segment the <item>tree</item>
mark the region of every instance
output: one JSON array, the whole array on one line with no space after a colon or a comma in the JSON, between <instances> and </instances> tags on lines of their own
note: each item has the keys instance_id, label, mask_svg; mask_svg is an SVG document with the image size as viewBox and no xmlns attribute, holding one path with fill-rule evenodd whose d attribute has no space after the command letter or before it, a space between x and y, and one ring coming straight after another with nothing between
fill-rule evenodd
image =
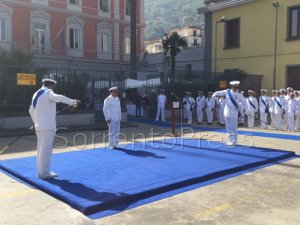
<instances>
[{"instance_id":1,"label":"tree","mask_svg":"<svg viewBox=\"0 0 300 225\"><path fill-rule=\"evenodd\" d=\"M181 53L181 48L183 48L187 46L187 41L176 32L175 32L171 34L166 34L165 38L162 42L163 47L165 55L167 55L169 52L171 59L171 69L170 84L173 85L175 81L175 74L176 56Z\"/></svg>"}]
</instances>

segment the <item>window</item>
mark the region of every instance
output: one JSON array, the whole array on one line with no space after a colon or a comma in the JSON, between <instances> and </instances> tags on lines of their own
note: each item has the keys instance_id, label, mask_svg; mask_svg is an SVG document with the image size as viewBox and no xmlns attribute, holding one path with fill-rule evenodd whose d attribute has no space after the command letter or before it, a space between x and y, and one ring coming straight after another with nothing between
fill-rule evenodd
<instances>
[{"instance_id":1,"label":"window","mask_svg":"<svg viewBox=\"0 0 300 225\"><path fill-rule=\"evenodd\" d=\"M51 36L50 32L51 16L45 12L40 10L35 10L37 11L32 11L30 14L30 21L31 47L34 52L40 54L44 54L51 53L51 45L50 36Z\"/></svg>"},{"instance_id":2,"label":"window","mask_svg":"<svg viewBox=\"0 0 300 225\"><path fill-rule=\"evenodd\" d=\"M125 39L125 54L130 54L130 37L126 36Z\"/></svg>"},{"instance_id":3,"label":"window","mask_svg":"<svg viewBox=\"0 0 300 225\"><path fill-rule=\"evenodd\" d=\"M101 36L101 51L104 52L109 52L109 34L106 33L102 33Z\"/></svg>"},{"instance_id":4,"label":"window","mask_svg":"<svg viewBox=\"0 0 300 225\"><path fill-rule=\"evenodd\" d=\"M48 6L48 0L32 0L30 1L34 4L38 4L46 6Z\"/></svg>"},{"instance_id":5,"label":"window","mask_svg":"<svg viewBox=\"0 0 300 225\"><path fill-rule=\"evenodd\" d=\"M33 26L33 34L32 45L34 46L35 50L37 50L39 54L45 54L45 41L46 29L46 25L41 23L35 23Z\"/></svg>"},{"instance_id":6,"label":"window","mask_svg":"<svg viewBox=\"0 0 300 225\"><path fill-rule=\"evenodd\" d=\"M99 0L99 10L105 12L109 12L110 8L109 5L110 1L108 0Z\"/></svg>"},{"instance_id":7,"label":"window","mask_svg":"<svg viewBox=\"0 0 300 225\"><path fill-rule=\"evenodd\" d=\"M0 18L0 41L7 41L7 26L6 19L4 18Z\"/></svg>"},{"instance_id":8,"label":"window","mask_svg":"<svg viewBox=\"0 0 300 225\"><path fill-rule=\"evenodd\" d=\"M130 16L131 14L131 0L126 0L126 16Z\"/></svg>"},{"instance_id":9,"label":"window","mask_svg":"<svg viewBox=\"0 0 300 225\"><path fill-rule=\"evenodd\" d=\"M81 19L77 17L70 17L66 19L66 27L67 33L66 31L67 37L66 36L67 44L67 54L68 56L79 57L83 57L84 53L83 45L84 35L83 37L84 25L84 21Z\"/></svg>"},{"instance_id":10,"label":"window","mask_svg":"<svg viewBox=\"0 0 300 225\"><path fill-rule=\"evenodd\" d=\"M79 7L80 3L80 0L69 0L69 4L71 4L78 5Z\"/></svg>"},{"instance_id":11,"label":"window","mask_svg":"<svg viewBox=\"0 0 300 225\"><path fill-rule=\"evenodd\" d=\"M299 39L300 37L300 6L292 8L289 9L289 25L288 38L291 39Z\"/></svg>"},{"instance_id":12,"label":"window","mask_svg":"<svg viewBox=\"0 0 300 225\"><path fill-rule=\"evenodd\" d=\"M197 31L195 30L193 30L193 37L196 37L197 35Z\"/></svg>"},{"instance_id":13,"label":"window","mask_svg":"<svg viewBox=\"0 0 300 225\"><path fill-rule=\"evenodd\" d=\"M226 21L225 28L225 48L239 48L240 42L240 19L234 19Z\"/></svg>"},{"instance_id":14,"label":"window","mask_svg":"<svg viewBox=\"0 0 300 225\"><path fill-rule=\"evenodd\" d=\"M194 46L198 46L198 40L196 39L194 39L194 43L193 44Z\"/></svg>"},{"instance_id":15,"label":"window","mask_svg":"<svg viewBox=\"0 0 300 225\"><path fill-rule=\"evenodd\" d=\"M81 3L82 5L81 1L83 0L68 0L68 8L67 6L68 10L70 10L80 12L81 12Z\"/></svg>"},{"instance_id":16,"label":"window","mask_svg":"<svg viewBox=\"0 0 300 225\"><path fill-rule=\"evenodd\" d=\"M68 46L72 49L79 49L79 32L81 32L77 29L70 28L69 31L69 40L70 46Z\"/></svg>"},{"instance_id":17,"label":"window","mask_svg":"<svg viewBox=\"0 0 300 225\"><path fill-rule=\"evenodd\" d=\"M0 48L6 49L10 49L12 42L12 14L13 10L11 8L0 2Z\"/></svg>"},{"instance_id":18,"label":"window","mask_svg":"<svg viewBox=\"0 0 300 225\"><path fill-rule=\"evenodd\" d=\"M112 60L112 39L113 25L110 23L102 22L97 25L97 55L98 59Z\"/></svg>"}]
</instances>

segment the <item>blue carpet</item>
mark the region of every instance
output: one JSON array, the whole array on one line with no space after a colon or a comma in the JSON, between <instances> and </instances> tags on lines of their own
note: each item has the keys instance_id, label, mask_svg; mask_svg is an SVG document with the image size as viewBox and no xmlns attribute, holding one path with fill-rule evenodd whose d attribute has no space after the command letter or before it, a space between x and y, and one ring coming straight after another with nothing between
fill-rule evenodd
<instances>
[{"instance_id":1,"label":"blue carpet","mask_svg":"<svg viewBox=\"0 0 300 225\"><path fill-rule=\"evenodd\" d=\"M245 131L239 130L237 134L251 136L263 137L281 139L300 141L300 136L297 135L285 134L270 133L254 131ZM223 127L204 127L201 125L185 125L184 123L183 127L188 127L192 128L196 131L210 131L215 132L226 133L226 129ZM129 120L134 122L138 122L146 124L153 125L161 127L171 127L170 123L163 122L159 122L152 120L146 119L130 118ZM180 129L180 125L176 125L176 129Z\"/></svg>"},{"instance_id":2,"label":"blue carpet","mask_svg":"<svg viewBox=\"0 0 300 225\"><path fill-rule=\"evenodd\" d=\"M53 155L53 170L59 173L59 178L46 181L38 179L36 175L36 158L32 157L0 161L0 168L8 173L49 194L59 199L92 218L97 218L113 214L144 204L174 195L182 192L213 183L276 163L294 158L295 154L291 152L258 148L244 148L240 146L231 149L218 142L211 142L194 140L178 138L173 138L168 140L143 143L136 143L124 146L118 150L102 149L75 151Z\"/></svg>"}]
</instances>

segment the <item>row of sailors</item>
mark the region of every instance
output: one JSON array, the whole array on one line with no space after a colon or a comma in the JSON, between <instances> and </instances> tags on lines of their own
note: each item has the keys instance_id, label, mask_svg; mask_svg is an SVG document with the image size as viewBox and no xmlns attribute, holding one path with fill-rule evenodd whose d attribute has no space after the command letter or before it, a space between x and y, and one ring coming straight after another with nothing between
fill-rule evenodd
<instances>
[{"instance_id":1,"label":"row of sailors","mask_svg":"<svg viewBox=\"0 0 300 225\"><path fill-rule=\"evenodd\" d=\"M244 99L246 100L250 115L247 115L248 123L248 128L254 128L255 115L260 114L261 128L267 128L268 124L268 114L271 118L271 126L278 130L288 129L290 131L300 129L300 91L293 92L293 88L287 88L287 92L285 89L275 90L272 91L272 97L267 96L267 89L261 89L261 95L257 100L255 91L249 90L248 93L248 97ZM196 108L197 114L198 124L202 124L204 112L206 114L208 126L212 124L215 110L218 118L218 122L223 126L225 123L224 113L225 101L225 95L217 98L212 98L212 92L208 92L208 97L204 96L202 91L198 91L198 95L196 99L191 96L191 92L186 92L186 96L183 98L184 116L188 121L187 123L191 124L193 120L193 109ZM239 118L239 123L243 125L245 117L245 110L242 102L238 102L240 115ZM241 92L239 93L243 94L245 93Z\"/></svg>"}]
</instances>

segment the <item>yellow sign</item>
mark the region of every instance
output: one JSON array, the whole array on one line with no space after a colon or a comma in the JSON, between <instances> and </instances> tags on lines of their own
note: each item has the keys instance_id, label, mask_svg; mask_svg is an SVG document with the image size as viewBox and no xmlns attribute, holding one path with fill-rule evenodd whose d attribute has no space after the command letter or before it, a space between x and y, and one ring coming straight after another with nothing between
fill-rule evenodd
<instances>
[{"instance_id":1,"label":"yellow sign","mask_svg":"<svg viewBox=\"0 0 300 225\"><path fill-rule=\"evenodd\" d=\"M36 74L30 74L18 73L17 76L17 85L22 85L35 86L36 84Z\"/></svg>"},{"instance_id":2,"label":"yellow sign","mask_svg":"<svg viewBox=\"0 0 300 225\"><path fill-rule=\"evenodd\" d=\"M227 81L222 80L220 81L219 82L219 87L222 88L227 88Z\"/></svg>"}]
</instances>

